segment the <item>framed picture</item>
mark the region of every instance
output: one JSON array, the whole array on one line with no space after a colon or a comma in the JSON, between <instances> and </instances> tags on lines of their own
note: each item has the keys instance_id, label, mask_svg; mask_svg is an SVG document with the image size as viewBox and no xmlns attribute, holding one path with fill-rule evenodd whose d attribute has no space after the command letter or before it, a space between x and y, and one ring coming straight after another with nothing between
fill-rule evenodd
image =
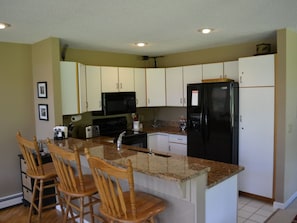
<instances>
[{"instance_id":1,"label":"framed picture","mask_svg":"<svg viewBox=\"0 0 297 223\"><path fill-rule=\"evenodd\" d=\"M48 105L46 104L38 104L39 120L44 120L48 121L49 120L48 117Z\"/></svg>"},{"instance_id":2,"label":"framed picture","mask_svg":"<svg viewBox=\"0 0 297 223\"><path fill-rule=\"evenodd\" d=\"M38 98L47 98L47 82L37 82L37 94Z\"/></svg>"}]
</instances>

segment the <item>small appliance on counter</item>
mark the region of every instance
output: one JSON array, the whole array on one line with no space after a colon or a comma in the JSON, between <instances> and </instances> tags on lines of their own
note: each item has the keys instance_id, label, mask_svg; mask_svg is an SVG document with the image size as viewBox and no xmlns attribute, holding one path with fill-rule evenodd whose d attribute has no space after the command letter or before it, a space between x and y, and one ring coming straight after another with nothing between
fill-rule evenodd
<instances>
[{"instance_id":1,"label":"small appliance on counter","mask_svg":"<svg viewBox=\"0 0 297 223\"><path fill-rule=\"evenodd\" d=\"M75 126L72 132L72 137L82 139L88 139L100 136L100 130L98 125L88 125L86 126Z\"/></svg>"},{"instance_id":2,"label":"small appliance on counter","mask_svg":"<svg viewBox=\"0 0 297 223\"><path fill-rule=\"evenodd\" d=\"M68 127L66 126L57 126L53 128L54 134L54 139L56 140L60 140L68 138Z\"/></svg>"}]
</instances>

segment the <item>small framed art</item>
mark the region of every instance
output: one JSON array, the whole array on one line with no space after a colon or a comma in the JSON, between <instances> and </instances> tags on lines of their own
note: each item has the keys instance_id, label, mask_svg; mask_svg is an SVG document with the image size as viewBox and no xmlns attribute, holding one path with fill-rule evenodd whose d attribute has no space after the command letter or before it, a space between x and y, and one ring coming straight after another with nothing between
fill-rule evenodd
<instances>
[{"instance_id":1,"label":"small framed art","mask_svg":"<svg viewBox=\"0 0 297 223\"><path fill-rule=\"evenodd\" d=\"M47 98L47 82L37 82L37 94L38 98Z\"/></svg>"},{"instance_id":2,"label":"small framed art","mask_svg":"<svg viewBox=\"0 0 297 223\"><path fill-rule=\"evenodd\" d=\"M38 104L39 120L43 120L47 121L49 120L48 115L48 105L46 104Z\"/></svg>"}]
</instances>

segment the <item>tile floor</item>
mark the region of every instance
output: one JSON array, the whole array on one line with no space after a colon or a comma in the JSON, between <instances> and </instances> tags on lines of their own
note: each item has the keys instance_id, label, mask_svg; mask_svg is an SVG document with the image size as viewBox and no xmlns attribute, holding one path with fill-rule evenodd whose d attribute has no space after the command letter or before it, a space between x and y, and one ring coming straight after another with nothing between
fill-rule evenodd
<instances>
[{"instance_id":1,"label":"tile floor","mask_svg":"<svg viewBox=\"0 0 297 223\"><path fill-rule=\"evenodd\" d=\"M238 223L263 223L267 218L277 210L275 209L274 209L272 204L267 203L249 198L240 196L238 202Z\"/></svg>"}]
</instances>

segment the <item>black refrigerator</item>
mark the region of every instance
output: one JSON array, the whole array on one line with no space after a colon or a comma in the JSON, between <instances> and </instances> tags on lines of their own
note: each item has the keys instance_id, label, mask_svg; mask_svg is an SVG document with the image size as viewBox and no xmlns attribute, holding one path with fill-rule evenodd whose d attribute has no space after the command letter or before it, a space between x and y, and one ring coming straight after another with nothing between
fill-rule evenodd
<instances>
[{"instance_id":1,"label":"black refrigerator","mask_svg":"<svg viewBox=\"0 0 297 223\"><path fill-rule=\"evenodd\" d=\"M238 126L239 122L238 117L239 116L238 95L239 90L237 82L220 82L216 83L209 83L187 84L187 155L189 156L212 160L228 163L238 164Z\"/></svg>"}]
</instances>

